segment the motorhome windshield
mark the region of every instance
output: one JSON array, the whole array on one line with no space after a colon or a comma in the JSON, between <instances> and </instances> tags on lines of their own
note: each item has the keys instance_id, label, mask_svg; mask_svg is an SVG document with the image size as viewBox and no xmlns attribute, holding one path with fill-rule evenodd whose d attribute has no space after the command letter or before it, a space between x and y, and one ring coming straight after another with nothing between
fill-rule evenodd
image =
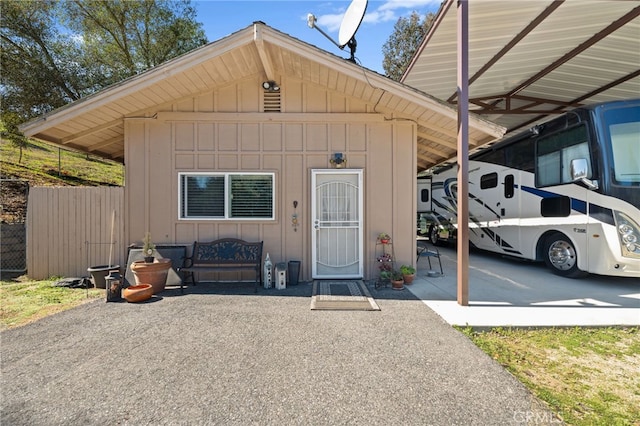
<instances>
[{"instance_id":1,"label":"motorhome windshield","mask_svg":"<svg viewBox=\"0 0 640 426\"><path fill-rule=\"evenodd\" d=\"M613 169L612 178L614 184L629 186L640 186L640 105L606 110L603 112L605 136L610 140L610 152Z\"/></svg>"}]
</instances>

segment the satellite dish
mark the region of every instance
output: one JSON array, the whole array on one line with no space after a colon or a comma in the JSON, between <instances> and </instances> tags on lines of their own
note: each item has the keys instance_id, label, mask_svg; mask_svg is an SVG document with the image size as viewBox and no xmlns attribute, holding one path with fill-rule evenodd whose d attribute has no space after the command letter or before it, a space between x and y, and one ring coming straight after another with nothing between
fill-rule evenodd
<instances>
[{"instance_id":1,"label":"satellite dish","mask_svg":"<svg viewBox=\"0 0 640 426\"><path fill-rule=\"evenodd\" d=\"M364 17L366 11L368 0L353 0L347 9L345 13L340 27L338 40L340 48L344 48L354 37Z\"/></svg>"},{"instance_id":2,"label":"satellite dish","mask_svg":"<svg viewBox=\"0 0 640 426\"><path fill-rule=\"evenodd\" d=\"M357 43L355 39L355 35L364 17L367 8L368 0L352 0L344 15L339 31L339 42L335 41L320 28L316 25L317 19L312 13L308 14L307 19L307 24L309 28L316 29L338 47L342 50L345 46L349 46L351 55L349 60L355 63L355 54Z\"/></svg>"}]
</instances>

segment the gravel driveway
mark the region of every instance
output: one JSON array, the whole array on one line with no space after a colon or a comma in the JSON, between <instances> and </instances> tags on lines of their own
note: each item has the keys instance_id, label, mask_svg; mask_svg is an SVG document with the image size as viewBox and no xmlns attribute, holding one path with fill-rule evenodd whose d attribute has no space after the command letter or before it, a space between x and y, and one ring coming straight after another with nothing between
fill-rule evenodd
<instances>
[{"instance_id":1,"label":"gravel driveway","mask_svg":"<svg viewBox=\"0 0 640 426\"><path fill-rule=\"evenodd\" d=\"M473 425L560 424L517 380L407 291L371 290L382 311L310 311L311 283L302 283L285 291L261 289L256 296L251 285L199 285L182 296L172 289L146 303L134 304L96 301L1 334L2 376L1 425L291 425Z\"/></svg>"}]
</instances>

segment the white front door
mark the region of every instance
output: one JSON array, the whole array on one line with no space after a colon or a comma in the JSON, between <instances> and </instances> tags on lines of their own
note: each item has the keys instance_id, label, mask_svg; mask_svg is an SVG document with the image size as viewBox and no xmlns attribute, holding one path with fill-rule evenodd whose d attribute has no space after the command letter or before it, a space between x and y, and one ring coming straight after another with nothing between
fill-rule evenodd
<instances>
[{"instance_id":1,"label":"white front door","mask_svg":"<svg viewBox=\"0 0 640 426\"><path fill-rule=\"evenodd\" d=\"M362 170L349 170L312 170L312 278L317 279L350 278L363 278L363 207Z\"/></svg>"}]
</instances>

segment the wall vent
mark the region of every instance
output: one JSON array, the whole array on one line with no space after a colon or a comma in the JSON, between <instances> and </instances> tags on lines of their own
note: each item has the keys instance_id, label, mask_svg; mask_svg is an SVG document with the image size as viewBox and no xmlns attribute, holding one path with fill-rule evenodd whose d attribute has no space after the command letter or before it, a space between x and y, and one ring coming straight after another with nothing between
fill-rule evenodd
<instances>
[{"instance_id":1,"label":"wall vent","mask_svg":"<svg viewBox=\"0 0 640 426\"><path fill-rule=\"evenodd\" d=\"M264 93L263 102L264 108L264 112L281 112L281 100L280 91L275 91L265 90Z\"/></svg>"}]
</instances>

